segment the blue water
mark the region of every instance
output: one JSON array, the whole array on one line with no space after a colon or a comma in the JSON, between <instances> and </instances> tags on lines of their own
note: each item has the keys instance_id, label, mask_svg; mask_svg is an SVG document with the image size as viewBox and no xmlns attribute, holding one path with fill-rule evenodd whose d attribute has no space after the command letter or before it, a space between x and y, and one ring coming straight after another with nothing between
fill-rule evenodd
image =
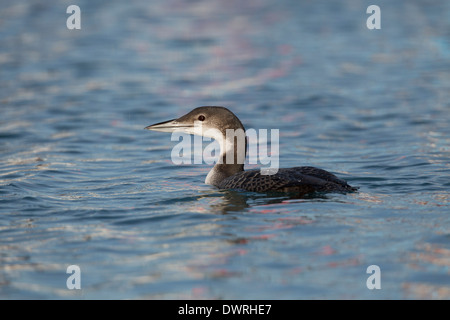
<instances>
[{"instance_id":1,"label":"blue water","mask_svg":"<svg viewBox=\"0 0 450 320\"><path fill-rule=\"evenodd\" d=\"M81 30L66 29L66 9L73 1L3 1L0 12L0 299L450 299L450 166L450 5L449 1L376 1L381 10L381 30L368 30L366 9L373 1L152 1L76 1L81 9ZM238 115L247 129L280 129L280 167L311 165L326 169L360 188L358 193L319 195L296 200L285 196L225 191L203 184L210 165L173 165L170 152L177 142L171 141L170 134L143 130L144 126L178 117L199 105L225 105ZM66 285L68 265L80 266L81 290L69 290ZM368 290L366 268L372 264L380 267L381 289Z\"/></svg>"}]
</instances>

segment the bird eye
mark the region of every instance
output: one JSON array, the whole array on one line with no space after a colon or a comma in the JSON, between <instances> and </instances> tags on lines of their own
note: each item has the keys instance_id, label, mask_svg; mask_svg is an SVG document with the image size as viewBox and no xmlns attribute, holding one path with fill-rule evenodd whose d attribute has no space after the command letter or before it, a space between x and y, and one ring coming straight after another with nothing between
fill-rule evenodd
<instances>
[{"instance_id":1,"label":"bird eye","mask_svg":"<svg viewBox=\"0 0 450 320\"><path fill-rule=\"evenodd\" d=\"M198 118L199 121L204 121L205 120L205 116L204 115L200 115Z\"/></svg>"}]
</instances>

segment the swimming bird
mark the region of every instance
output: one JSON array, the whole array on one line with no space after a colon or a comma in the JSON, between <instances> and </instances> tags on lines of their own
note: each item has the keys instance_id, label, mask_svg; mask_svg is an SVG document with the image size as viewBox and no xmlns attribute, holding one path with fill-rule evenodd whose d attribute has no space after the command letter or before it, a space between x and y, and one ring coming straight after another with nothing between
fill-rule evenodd
<instances>
[{"instance_id":1,"label":"swimming bird","mask_svg":"<svg viewBox=\"0 0 450 320\"><path fill-rule=\"evenodd\" d=\"M343 193L355 191L358 189L351 186L331 173L322 169L306 166L279 169L275 174L264 174L259 170L244 170L244 162L246 154L246 139L239 139L239 135L234 136L230 139L226 130L231 130L245 134L245 129L238 117L227 108L218 106L204 106L196 108L179 118L158 123L145 127L145 129L164 132L181 132L208 137L218 140L220 147L220 155L216 163L205 179L205 183L223 189L234 189L255 192L283 192L305 194L316 192L339 192Z\"/></svg>"}]
</instances>

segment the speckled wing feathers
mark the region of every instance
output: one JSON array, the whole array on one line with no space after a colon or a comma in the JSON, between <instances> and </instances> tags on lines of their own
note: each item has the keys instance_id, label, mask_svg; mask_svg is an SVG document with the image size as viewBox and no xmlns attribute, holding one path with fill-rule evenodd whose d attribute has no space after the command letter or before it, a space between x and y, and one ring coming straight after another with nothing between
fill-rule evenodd
<instances>
[{"instance_id":1,"label":"speckled wing feathers","mask_svg":"<svg viewBox=\"0 0 450 320\"><path fill-rule=\"evenodd\" d=\"M266 192L270 191L307 193L316 192L331 192L329 191L344 192L355 191L356 189L348 185L345 181L338 178L334 175L324 170L312 167L296 167L292 168L280 169L275 175L262 175L259 170L241 171L225 179L219 183L218 187L224 189L237 189L256 192Z\"/></svg>"}]
</instances>

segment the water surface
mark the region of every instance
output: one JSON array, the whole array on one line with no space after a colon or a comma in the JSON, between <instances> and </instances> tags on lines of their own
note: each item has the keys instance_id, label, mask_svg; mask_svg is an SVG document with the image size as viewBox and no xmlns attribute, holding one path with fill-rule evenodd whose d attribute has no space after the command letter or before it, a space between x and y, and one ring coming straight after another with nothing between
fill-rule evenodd
<instances>
[{"instance_id":1,"label":"water surface","mask_svg":"<svg viewBox=\"0 0 450 320\"><path fill-rule=\"evenodd\" d=\"M449 265L450 112L450 10L448 1L377 1L382 11L382 30L368 30L366 9L371 3L364 1L315 2L281 1L137 1L78 1L82 14L82 30L67 30L66 25L68 0L52 3L36 0L5 3L0 12L0 253L0 298L5 299L432 299L450 299ZM247 129L280 129L280 166L312 165L331 171L359 188L359 193L318 195L299 199L282 196L219 190L203 184L209 165L173 165L170 156L175 143L168 134L142 130L147 125L177 117L200 105L225 105L238 115ZM81 290L67 290L67 266L78 265L81 270ZM368 290L366 268L377 264L381 271L381 290Z\"/></svg>"}]
</instances>

